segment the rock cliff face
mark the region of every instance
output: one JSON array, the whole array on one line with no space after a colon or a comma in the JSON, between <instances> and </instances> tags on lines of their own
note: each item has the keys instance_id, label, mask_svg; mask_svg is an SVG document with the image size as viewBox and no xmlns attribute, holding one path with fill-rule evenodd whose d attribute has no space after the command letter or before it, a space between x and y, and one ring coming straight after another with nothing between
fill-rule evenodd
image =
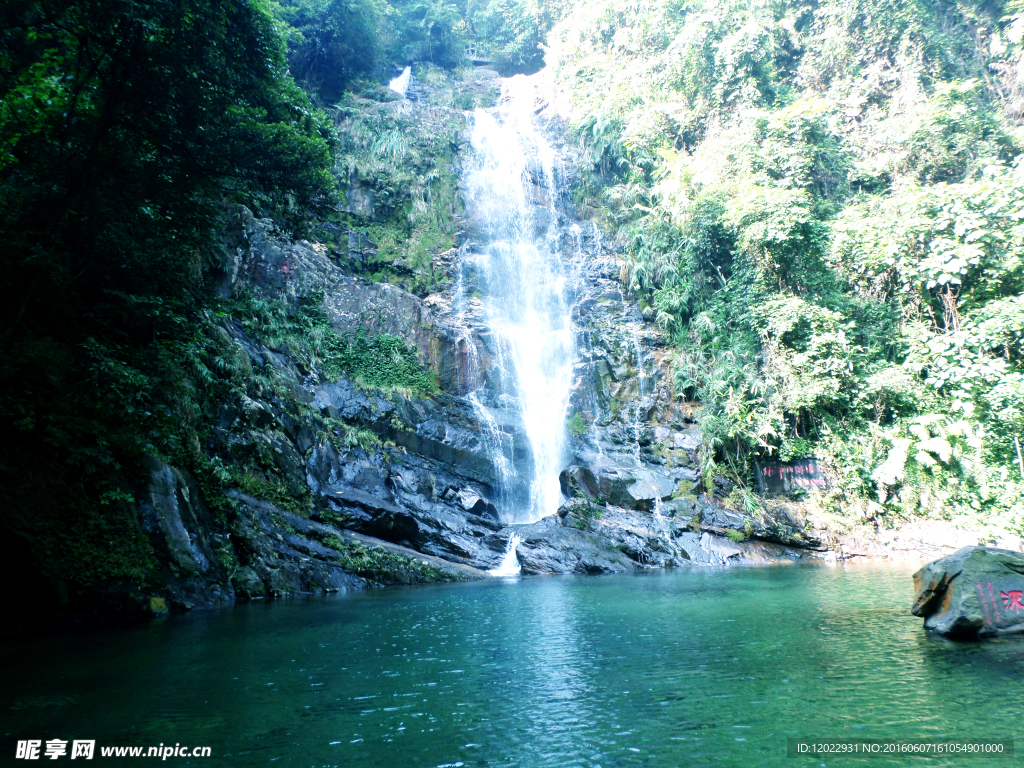
<instances>
[{"instance_id":1,"label":"rock cliff face","mask_svg":"<svg viewBox=\"0 0 1024 768\"><path fill-rule=\"evenodd\" d=\"M353 277L320 245L282 240L269 223L239 208L225 237L217 288L223 298L245 294L294 306L306 298L322 296L328 321L340 336L387 334L403 339L436 375L440 391L429 399L367 390L346 379L329 380L282 348L268 348L233 320L221 323L242 364L275 383L274 394L260 399L239 394L223 406L206 450L225 462L256 463L270 469L291 497L309 501L297 509L270 494L230 492L228 502L212 505L194 476L154 461L150 487L139 508L140 526L159 552L162 588L134 596L135 604L154 611L281 595L359 589L370 585L484 577L502 561L511 532L501 509L501 467L494 440L511 445L512 462L529 473L528 440L514 416L498 407L501 387L492 372L495 354L478 288L473 241L435 257L435 270L449 272L450 288L422 300L394 286ZM569 204L553 206L538 187L536 205L555 212L571 297L576 354L570 413L573 436L561 475L562 507L537 523L515 527L523 573L603 573L655 567L789 561L829 556L821 542L805 537L801 520L754 518L724 508L699 491L699 434L691 412L671 396L662 339L622 293L617 257L590 222L576 220ZM350 234L358 249L369 241L363 233Z\"/></svg>"},{"instance_id":2,"label":"rock cliff face","mask_svg":"<svg viewBox=\"0 0 1024 768\"><path fill-rule=\"evenodd\" d=\"M228 514L211 512L195 479L179 469L154 462L150 489L140 506L141 526L161 554L165 587L158 595L179 609L239 599L362 588L370 584L484 577L503 558L510 532L495 504L499 473L478 409L463 395L486 370L479 358L486 330L472 312L455 319L449 296L437 295L422 301L391 285L373 285L342 272L323 251L308 243L290 243L274 238L270 224L241 210L226 255L220 289L224 296L243 290L291 301L322 292L330 321L340 334L385 332L405 339L437 374L442 390L430 399L362 390L347 380L325 381L282 350L267 348L230 321L223 329L250 366L279 383L278 395L262 400L240 395L224 406L212 434L210 450L229 461L256 457L272 468L293 496L312 495L307 515L235 490ZM577 254L574 313L580 350L572 407L590 423L585 433L574 439L562 480L565 502L557 514L516 530L521 539L517 552L525 573L598 573L677 565L769 562L822 556L801 534L797 521L754 520L696 496L698 435L691 418L667 396L656 338L620 295L613 255L594 255L581 246ZM503 427L518 442L525 440L513 423Z\"/></svg>"}]
</instances>

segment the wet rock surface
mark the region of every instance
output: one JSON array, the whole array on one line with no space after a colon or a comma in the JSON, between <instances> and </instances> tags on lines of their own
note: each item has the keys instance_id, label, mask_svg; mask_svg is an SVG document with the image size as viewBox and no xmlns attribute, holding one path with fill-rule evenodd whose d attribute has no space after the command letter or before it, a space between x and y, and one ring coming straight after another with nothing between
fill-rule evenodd
<instances>
[{"instance_id":1,"label":"wet rock surface","mask_svg":"<svg viewBox=\"0 0 1024 768\"><path fill-rule=\"evenodd\" d=\"M911 612L925 619L925 628L938 634L957 639L969 639L1024 632L1024 554L1010 550L971 545L928 564L913 575L915 596Z\"/></svg>"},{"instance_id":2,"label":"wet rock surface","mask_svg":"<svg viewBox=\"0 0 1024 768\"><path fill-rule=\"evenodd\" d=\"M155 517L166 532L168 560L182 575L172 591L177 605L364 587L368 580L345 573L331 544L353 536L471 570L459 573L477 575L500 564L512 531L500 509L499 468L478 405L464 395L465 383L473 381L457 358L449 386L430 399L365 391L346 380L321 381L283 353L265 348L235 324L224 329L251 365L283 382L291 397L262 401L242 395L224 407L214 437L220 449L235 458L260 457L295 495L307 491L313 500L306 518L245 494L236 494L237 514L219 534L215 522L191 513L187 536L169 511ZM516 551L525 573L606 573L656 567L790 561L820 556L818 543L803 536L796 521L752 518L696 496L699 479L695 457L701 439L685 409L672 409L651 395L652 409L630 408L640 393L637 364L652 393L663 379L654 357L644 358L622 329L624 307L610 255L595 268L582 269L588 252L579 249L577 304L582 355L573 406L591 420L585 433L572 441L573 457L562 475L563 505L559 512L531 525L513 527L521 539ZM255 282L278 296L299 296L303 290L348 290L351 286L325 256L301 244L284 246L250 234L251 259L273 265L286 252L301 266L291 277L305 282L303 288L277 291L273 283ZM487 330L478 312L453 317L443 296L423 304L408 294L391 306L416 305L418 338L483 339ZM183 478L179 471L163 466L154 470L154 495L171 511L168 477ZM219 563L206 542L210 537L232 553L235 567L213 569L202 579L202 563ZM360 301L371 302L361 287L344 298L348 318L359 316ZM512 443L524 441L514 422L498 426ZM612 296L603 312L583 312L600 305L600 296ZM394 335L403 333L401 324L376 326ZM241 265L240 275L267 274ZM487 367L476 371L482 389Z\"/></svg>"},{"instance_id":3,"label":"wet rock surface","mask_svg":"<svg viewBox=\"0 0 1024 768\"><path fill-rule=\"evenodd\" d=\"M403 339L436 375L440 391L429 398L365 390L346 380L327 380L283 349L268 348L236 322L225 320L221 328L241 364L276 384L271 395L237 394L223 405L206 450L225 465L257 467L254 492L231 491L228 506L211 513L195 478L178 468L155 462L148 496L140 502L140 523L161 554L161 584L156 594L177 610L235 600L357 589L383 584L484 577L501 563L513 532L523 573L610 573L649 568L788 562L831 557L826 544L786 511L750 515L722 506L727 487L703 494L698 457L700 438L692 405L678 402L670 390L664 340L623 293L616 253L602 243L600 231L563 200L556 206L539 186L534 203L554 217L544 227L556 234L565 267L575 349L568 446L560 479L562 503L557 512L529 525L508 525L519 499L509 492L508 476L528 477L533 470L528 439L498 370L503 352L488 328L472 237L465 237L459 250L438 255L435 266L452 277L449 289L421 300L397 287L353 278L317 244L284 241L267 222L241 208L225 240L218 289L225 298L244 292L293 305L310 296L323 295L328 320L340 335L386 333ZM374 246L359 234L349 243L355 250ZM287 504L273 488L302 503ZM570 152L553 133L559 152Z\"/></svg>"}]
</instances>

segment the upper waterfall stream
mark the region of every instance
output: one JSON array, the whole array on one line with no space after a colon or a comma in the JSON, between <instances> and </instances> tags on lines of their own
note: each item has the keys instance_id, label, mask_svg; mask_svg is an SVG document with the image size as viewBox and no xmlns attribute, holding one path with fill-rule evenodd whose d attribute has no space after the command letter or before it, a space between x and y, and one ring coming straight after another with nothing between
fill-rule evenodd
<instances>
[{"instance_id":1,"label":"upper waterfall stream","mask_svg":"<svg viewBox=\"0 0 1024 768\"><path fill-rule=\"evenodd\" d=\"M505 82L499 106L489 110L476 109L471 118L471 156L464 174L468 218L474 239L471 243L484 304L490 339L486 340L493 362L487 383L492 408L519 422L529 444L529 462L513 462L511 441L492 440L496 464L512 468L502 490L502 516L510 523L530 523L556 511L561 501L559 480L566 444L565 426L574 353L574 345L560 251L557 202L563 185L556 152L535 121L535 86L533 80L519 75ZM472 398L488 424L494 420L489 407Z\"/></svg>"}]
</instances>

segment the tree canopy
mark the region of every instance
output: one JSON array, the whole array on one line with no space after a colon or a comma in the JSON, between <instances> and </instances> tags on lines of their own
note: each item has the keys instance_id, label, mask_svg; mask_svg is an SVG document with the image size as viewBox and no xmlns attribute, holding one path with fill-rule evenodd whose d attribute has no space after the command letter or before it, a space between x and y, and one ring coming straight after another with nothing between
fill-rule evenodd
<instances>
[{"instance_id":1,"label":"tree canopy","mask_svg":"<svg viewBox=\"0 0 1024 768\"><path fill-rule=\"evenodd\" d=\"M819 456L832 474L836 505L889 521L912 514L993 513L1013 528L1024 522L1024 463L1020 459L1022 355L1022 150L1024 6L1019 2L768 1L586 0L572 5L550 34L550 61L568 105L568 116L591 164L590 185L577 192L627 242L626 278L645 312L669 332L677 349L675 373L678 395L701 402L704 479L726 474L741 484L753 483L755 460Z\"/></svg>"},{"instance_id":2,"label":"tree canopy","mask_svg":"<svg viewBox=\"0 0 1024 768\"><path fill-rule=\"evenodd\" d=\"M130 495L130 475L145 454L172 451L188 437L206 376L202 266L211 253L225 203L246 203L294 229L333 203L337 184L331 174L333 129L287 74L284 42L270 13L255 0L164 0L10 0L0 10L0 244L4 266L0 287L3 322L0 364L0 417L5 433L17 435L0 447L0 476L7 495L5 503L22 530L72 527L81 541L116 540L128 570L142 567L133 526L116 510Z\"/></svg>"}]
</instances>

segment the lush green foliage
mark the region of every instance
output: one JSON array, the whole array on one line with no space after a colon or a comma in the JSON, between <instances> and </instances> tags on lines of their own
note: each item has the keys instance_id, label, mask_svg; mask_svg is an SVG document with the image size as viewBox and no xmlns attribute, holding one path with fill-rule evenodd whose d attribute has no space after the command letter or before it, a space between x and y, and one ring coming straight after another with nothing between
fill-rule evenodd
<instances>
[{"instance_id":1,"label":"lush green foliage","mask_svg":"<svg viewBox=\"0 0 1024 768\"><path fill-rule=\"evenodd\" d=\"M1019 527L1024 515L1024 466L1018 459L1021 389L1022 278L1021 137L1024 10L1021 3L840 1L628 2L593 0L575 4L550 36L556 74L593 173L577 195L627 242L626 277L646 315L669 331L677 348L676 382L679 395L701 401L705 481L724 471L742 483L752 480L753 458L821 457L830 467L838 504L863 510L867 517L983 511Z\"/></svg>"},{"instance_id":2,"label":"lush green foliage","mask_svg":"<svg viewBox=\"0 0 1024 768\"><path fill-rule=\"evenodd\" d=\"M216 399L227 347L203 316L202 266L226 201L246 202L294 228L333 203L335 184L330 174L331 127L286 74L284 45L270 16L255 2L112 0L66 3L43 0L13 0L0 7L0 248L3 252L0 417L5 433L17 435L0 449L0 478L5 494L4 524L30 536L56 574L91 580L123 575L140 578L149 564L147 546L136 531L129 506L134 477L144 454L191 452L206 404Z\"/></svg>"},{"instance_id":3,"label":"lush green foliage","mask_svg":"<svg viewBox=\"0 0 1024 768\"><path fill-rule=\"evenodd\" d=\"M455 574L446 572L424 560L410 558L378 546L367 546L358 542L346 543L336 537L324 542L339 552L339 559L346 571L381 584L404 584L459 581L464 579Z\"/></svg>"},{"instance_id":4,"label":"lush green foliage","mask_svg":"<svg viewBox=\"0 0 1024 768\"><path fill-rule=\"evenodd\" d=\"M453 71L463 64L467 47L474 46L478 56L487 56L502 75L536 71L543 65L542 39L562 12L563 3L532 0L334 0L280 0L272 5L289 42L289 64L298 82L323 105L335 105L346 92L375 95L374 83L393 76L394 65L429 64Z\"/></svg>"},{"instance_id":5,"label":"lush green foliage","mask_svg":"<svg viewBox=\"0 0 1024 768\"><path fill-rule=\"evenodd\" d=\"M565 520L565 524L580 530L587 530L592 529L595 521L601 519L603 515L602 502L594 503L589 499L583 496L578 496L570 500Z\"/></svg>"},{"instance_id":6,"label":"lush green foliage","mask_svg":"<svg viewBox=\"0 0 1024 768\"><path fill-rule=\"evenodd\" d=\"M382 0L358 0L354 2L334 2L322 0L286 1L274 4L275 15L283 22L288 41L290 71L306 91L314 94L326 104L334 104L353 82L361 78L376 78L387 67L386 52L394 9Z\"/></svg>"},{"instance_id":7,"label":"lush green foliage","mask_svg":"<svg viewBox=\"0 0 1024 768\"><path fill-rule=\"evenodd\" d=\"M327 375L338 377L346 375L361 385L377 388L399 388L422 392L431 392L437 388L432 374L419 362L416 351L408 347L402 339L384 334L369 337L361 333L344 345L334 345L329 349L324 364Z\"/></svg>"},{"instance_id":8,"label":"lush green foliage","mask_svg":"<svg viewBox=\"0 0 1024 768\"><path fill-rule=\"evenodd\" d=\"M438 0L284 0L274 5L278 18L283 22L289 42L289 63L298 81L309 91L328 105L336 103L346 91L356 90L390 74L393 65L426 62L450 68L456 67L462 62L468 29L466 5Z\"/></svg>"},{"instance_id":9,"label":"lush green foliage","mask_svg":"<svg viewBox=\"0 0 1024 768\"><path fill-rule=\"evenodd\" d=\"M558 0L543 2L536 0L488 0L471 6L469 12L471 30L483 53L489 56L497 70L504 75L536 72L543 64L543 52L542 47L545 36L564 11L568 3Z\"/></svg>"},{"instance_id":10,"label":"lush green foliage","mask_svg":"<svg viewBox=\"0 0 1024 768\"><path fill-rule=\"evenodd\" d=\"M273 348L284 351L312 371L317 371L327 380L346 378L361 386L384 391L399 389L419 394L431 394L437 389L433 374L419 362L416 350L407 346L402 339L386 334L367 335L362 329L349 339L342 338L330 325L323 308L323 297L316 294L301 301L296 308L280 300L264 300L248 294L222 304L221 315L236 320L248 335Z\"/></svg>"},{"instance_id":11,"label":"lush green foliage","mask_svg":"<svg viewBox=\"0 0 1024 768\"><path fill-rule=\"evenodd\" d=\"M333 215L317 235L322 242L347 252L347 234L339 244L332 223L367 232L377 246L376 253L364 262L350 263L349 267L375 281L388 280L424 297L445 277L435 271L434 256L454 247L461 204L457 191L457 171L453 164L465 118L454 106L460 95L470 95L463 89L472 72L463 70L453 76L433 66L416 65L415 74L432 88L434 107L412 111L399 104L383 104L349 95L335 108L335 120L340 141L335 163L336 175L342 180L349 199L348 212ZM358 195L369 201L363 210L352 205Z\"/></svg>"},{"instance_id":12,"label":"lush green foliage","mask_svg":"<svg viewBox=\"0 0 1024 768\"><path fill-rule=\"evenodd\" d=\"M577 437L581 437L588 432L589 426L579 413L574 413L567 421L567 429L572 436Z\"/></svg>"}]
</instances>

